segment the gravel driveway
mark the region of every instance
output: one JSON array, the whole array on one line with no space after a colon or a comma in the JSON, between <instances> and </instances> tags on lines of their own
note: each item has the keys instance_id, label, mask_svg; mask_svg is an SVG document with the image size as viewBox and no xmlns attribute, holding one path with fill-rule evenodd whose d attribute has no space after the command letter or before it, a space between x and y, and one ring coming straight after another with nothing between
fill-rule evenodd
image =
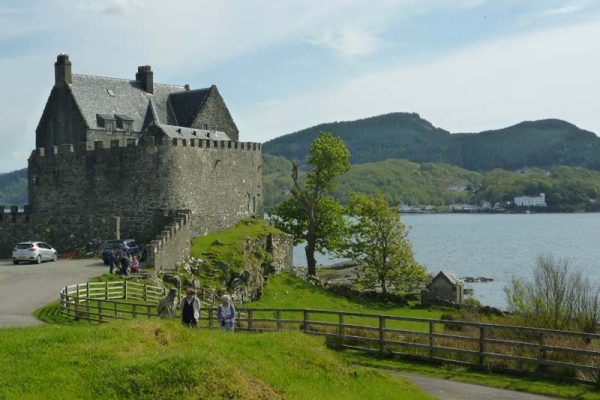
<instances>
[{"instance_id":1,"label":"gravel driveway","mask_svg":"<svg viewBox=\"0 0 600 400\"><path fill-rule=\"evenodd\" d=\"M13 265L11 260L0 260L0 327L24 326L42 323L31 314L37 309L53 301L57 300L60 289L66 285L88 281L89 279L108 271L108 267L104 266L100 259L82 259L78 260L62 260L40 264L25 264Z\"/></svg>"}]
</instances>

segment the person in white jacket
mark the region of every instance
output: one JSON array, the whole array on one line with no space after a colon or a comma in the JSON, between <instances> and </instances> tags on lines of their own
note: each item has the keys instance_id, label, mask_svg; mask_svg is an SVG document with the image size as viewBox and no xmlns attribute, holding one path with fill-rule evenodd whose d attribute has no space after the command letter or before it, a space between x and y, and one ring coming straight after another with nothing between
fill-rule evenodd
<instances>
[{"instance_id":1,"label":"person in white jacket","mask_svg":"<svg viewBox=\"0 0 600 400\"><path fill-rule=\"evenodd\" d=\"M186 296L181 303L181 307L182 323L189 327L197 327L198 321L200 317L200 302L196 295L196 291L192 288L188 288L186 291Z\"/></svg>"}]
</instances>

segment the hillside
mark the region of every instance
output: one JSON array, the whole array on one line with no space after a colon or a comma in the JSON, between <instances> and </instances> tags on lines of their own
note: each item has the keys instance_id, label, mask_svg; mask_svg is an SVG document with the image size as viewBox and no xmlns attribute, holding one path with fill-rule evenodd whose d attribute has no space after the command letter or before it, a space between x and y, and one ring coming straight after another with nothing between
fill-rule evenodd
<instances>
[{"instance_id":1,"label":"hillside","mask_svg":"<svg viewBox=\"0 0 600 400\"><path fill-rule=\"evenodd\" d=\"M4 360L0 375L0 399L180 399L184 398L211 399L321 399L336 397L345 399L390 398L431 399L411 383L391 375L353 367L342 361L341 356L323 345L323 339L292 332L257 334L228 334L216 331L186 329L177 321L114 322L104 325L76 324L69 326L55 326L49 325L26 328L0 330L0 359Z\"/></svg>"},{"instance_id":2,"label":"hillside","mask_svg":"<svg viewBox=\"0 0 600 400\"><path fill-rule=\"evenodd\" d=\"M552 211L597 210L600 206L600 172L578 167L557 166L549 170L536 168L527 169L516 172L498 169L480 173L441 163L424 163L420 164L406 160L390 159L385 161L353 165L350 171L339 178L340 183L334 195L344 202L352 192L359 191L373 194L379 191L385 193L392 204L429 204L438 206L464 202L478 203L482 201L499 202L512 200L514 196L544 193ZM287 194L291 186L290 165L275 157L263 154L265 165L270 165L272 172L263 176L264 197L267 208L281 201ZM276 173L275 165L282 169Z\"/></svg>"},{"instance_id":3,"label":"hillside","mask_svg":"<svg viewBox=\"0 0 600 400\"><path fill-rule=\"evenodd\" d=\"M525 122L502 129L469 134L464 133L454 134L433 125L415 113L392 113L354 121L326 123L276 138L264 144L263 151L268 154L283 156L289 159L304 160L311 142L321 131L328 131L343 138L351 153L352 164L382 161L388 159L406 159L417 162L442 162L477 171L490 170L496 168L511 170L527 167L538 167L545 168L557 165L581 166L591 169L600 170L600 139L594 133L583 130L567 122L553 119Z\"/></svg>"},{"instance_id":4,"label":"hillside","mask_svg":"<svg viewBox=\"0 0 600 400\"><path fill-rule=\"evenodd\" d=\"M0 174L0 204L3 204L7 206L12 205L21 205L27 203L27 169L22 169L8 173Z\"/></svg>"}]
</instances>

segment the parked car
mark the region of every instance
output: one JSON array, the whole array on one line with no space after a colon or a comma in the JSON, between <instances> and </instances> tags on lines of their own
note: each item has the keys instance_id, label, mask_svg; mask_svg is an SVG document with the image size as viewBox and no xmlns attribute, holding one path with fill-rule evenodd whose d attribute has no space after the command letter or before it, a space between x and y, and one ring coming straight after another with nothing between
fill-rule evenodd
<instances>
[{"instance_id":1,"label":"parked car","mask_svg":"<svg viewBox=\"0 0 600 400\"><path fill-rule=\"evenodd\" d=\"M121 249L125 248L130 256L137 256L140 261L144 261L146 257L146 252L144 248L140 245L138 245L134 239L121 239L117 240L109 240L105 241L102 247L101 252L101 257L105 265L108 265L108 250Z\"/></svg>"},{"instance_id":2,"label":"parked car","mask_svg":"<svg viewBox=\"0 0 600 400\"><path fill-rule=\"evenodd\" d=\"M44 242L29 241L27 242L21 242L16 245L13 250L12 255L13 264L19 264L19 262L31 262L39 264L45 261L56 261L58 257L56 249Z\"/></svg>"}]
</instances>

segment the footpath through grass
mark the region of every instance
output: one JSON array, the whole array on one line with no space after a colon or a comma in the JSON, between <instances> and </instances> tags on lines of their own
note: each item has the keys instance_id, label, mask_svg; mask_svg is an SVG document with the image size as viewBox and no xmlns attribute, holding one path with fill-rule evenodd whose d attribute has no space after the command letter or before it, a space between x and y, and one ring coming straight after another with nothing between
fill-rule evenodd
<instances>
[{"instance_id":1,"label":"footpath through grass","mask_svg":"<svg viewBox=\"0 0 600 400\"><path fill-rule=\"evenodd\" d=\"M227 399L399 399L433 399L406 380L361 367L353 367L344 362L339 354L324 347L322 339L294 332L281 332L265 334L227 334L219 331L193 330L182 327L177 321L150 320L146 321L117 322L101 325L81 323L69 326L51 325L0 330L0 359L4 361L0 374L0 399L173 399L178 398Z\"/></svg>"}]
</instances>

